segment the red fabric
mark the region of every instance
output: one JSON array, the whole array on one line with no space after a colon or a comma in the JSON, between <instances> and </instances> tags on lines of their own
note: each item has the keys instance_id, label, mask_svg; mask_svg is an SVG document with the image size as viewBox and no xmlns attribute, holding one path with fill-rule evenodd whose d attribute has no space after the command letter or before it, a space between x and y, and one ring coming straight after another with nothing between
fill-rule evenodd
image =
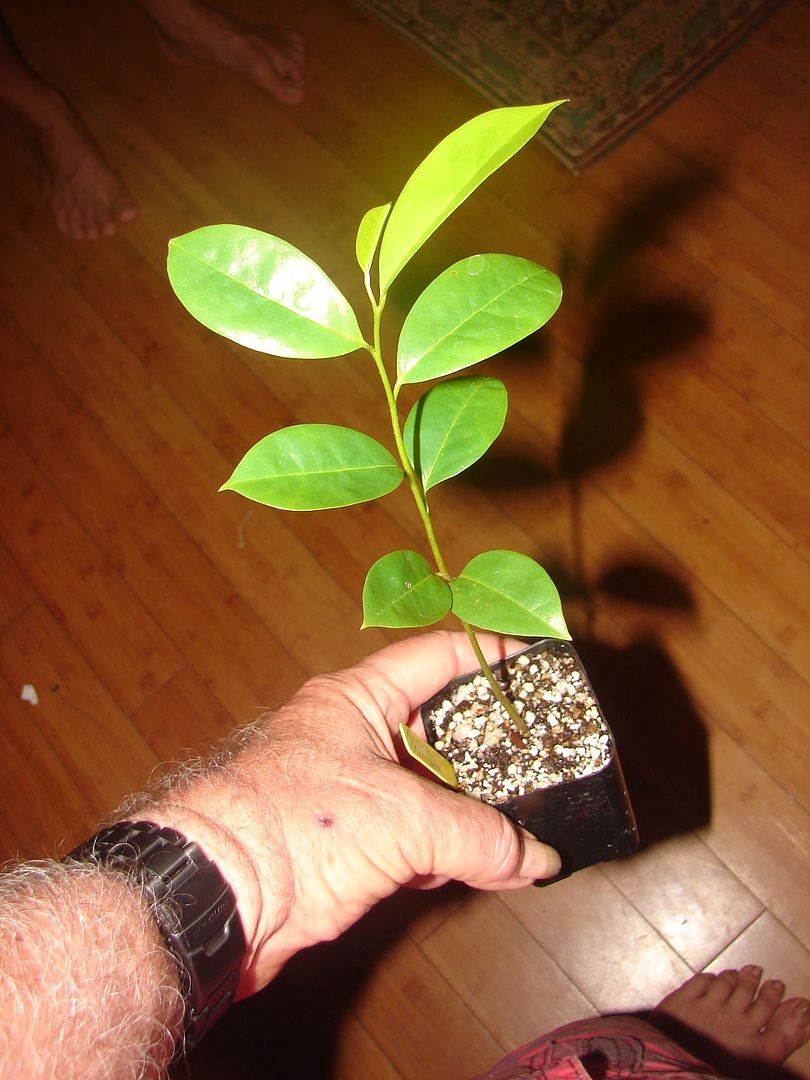
<instances>
[{"instance_id":1,"label":"red fabric","mask_svg":"<svg viewBox=\"0 0 810 1080\"><path fill-rule=\"evenodd\" d=\"M556 1030L518 1049L475 1080L612 1080L717 1080L719 1074L706 1064L695 1058L648 1023L633 1017L599 1017L591 1020L579 1021Z\"/></svg>"}]
</instances>

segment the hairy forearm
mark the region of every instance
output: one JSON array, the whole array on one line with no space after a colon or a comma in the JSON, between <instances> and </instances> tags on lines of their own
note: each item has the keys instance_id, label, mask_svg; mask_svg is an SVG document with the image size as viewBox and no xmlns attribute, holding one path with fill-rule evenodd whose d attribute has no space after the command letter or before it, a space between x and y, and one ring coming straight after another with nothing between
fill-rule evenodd
<instances>
[{"instance_id":1,"label":"hairy forearm","mask_svg":"<svg viewBox=\"0 0 810 1080\"><path fill-rule=\"evenodd\" d=\"M70 860L34 862L0 874L0 1079L34 1077L130 1078L162 1076L182 1035L184 1007L177 967L139 886L119 873ZM203 761L184 763L149 791L133 797L110 819L135 818L169 826L199 843L234 889L249 948L243 993L248 993L271 978L296 947L290 946L264 966L261 978L249 967L257 949L284 921L288 904L279 900L279 893L292 891L277 815L244 763L265 745L265 737L259 724L237 732Z\"/></svg>"},{"instance_id":2,"label":"hairy forearm","mask_svg":"<svg viewBox=\"0 0 810 1080\"><path fill-rule=\"evenodd\" d=\"M238 913L242 933L218 938L245 951L238 971L234 954L220 984L204 987L216 1010L196 1014L195 994L205 1001L195 962L182 950L192 1036L227 1002L237 975L239 998L263 988L298 950L339 935L379 900L407 882L438 884L453 876L482 888L516 888L559 871L557 855L535 841L521 840L505 816L475 800L462 799L398 767L393 733L434 690L467 668L473 656L462 636L438 632L392 646L351 670L310 680L286 707L239 732L205 760L174 771L149 792L134 799L111 820L145 821L184 839L213 864L227 886L216 912ZM175 963L158 929L166 910L160 906L156 920L139 890L123 878L74 862L41 864L0 876L0 1077L159 1077L182 1030L184 1009ZM492 654L502 646L494 638L487 643Z\"/></svg>"},{"instance_id":3,"label":"hairy forearm","mask_svg":"<svg viewBox=\"0 0 810 1080\"><path fill-rule=\"evenodd\" d=\"M0 877L0 1078L53 1077L113 1078L156 1077L164 1072L182 1026L183 1004L176 965L166 949L147 904L137 889L117 874L75 865L44 862L26 865Z\"/></svg>"}]
</instances>

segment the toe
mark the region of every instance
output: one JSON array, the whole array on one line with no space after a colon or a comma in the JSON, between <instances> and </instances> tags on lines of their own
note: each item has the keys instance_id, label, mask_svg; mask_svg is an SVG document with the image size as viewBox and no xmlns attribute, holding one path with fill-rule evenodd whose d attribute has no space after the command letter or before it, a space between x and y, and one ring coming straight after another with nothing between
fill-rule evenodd
<instances>
[{"instance_id":1,"label":"toe","mask_svg":"<svg viewBox=\"0 0 810 1080\"><path fill-rule=\"evenodd\" d=\"M303 86L299 83L288 80L284 80L282 84L278 87L276 92L278 100L286 104L299 104L303 99L305 95Z\"/></svg>"},{"instance_id":2,"label":"toe","mask_svg":"<svg viewBox=\"0 0 810 1080\"><path fill-rule=\"evenodd\" d=\"M280 74L296 82L301 82L304 77L306 61L306 51L303 38L295 32L280 30L268 30L266 38L253 39L258 42L258 46L261 50L269 53L272 62Z\"/></svg>"},{"instance_id":3,"label":"toe","mask_svg":"<svg viewBox=\"0 0 810 1080\"><path fill-rule=\"evenodd\" d=\"M98 223L94 215L83 215L79 229L75 235L75 239L84 239L93 240L97 239L104 234L103 229L103 224Z\"/></svg>"},{"instance_id":4,"label":"toe","mask_svg":"<svg viewBox=\"0 0 810 1080\"><path fill-rule=\"evenodd\" d=\"M82 207L71 201L62 205L61 212L57 217L57 224L61 231L71 239L78 240L88 238L88 229L92 228L92 222L86 221L86 216L82 211Z\"/></svg>"},{"instance_id":5,"label":"toe","mask_svg":"<svg viewBox=\"0 0 810 1080\"><path fill-rule=\"evenodd\" d=\"M277 53L272 53L267 58L264 65L264 78L259 80L269 87L278 101L288 104L297 104L304 98L304 92L303 71L298 69L296 65L291 65L287 56Z\"/></svg>"},{"instance_id":6,"label":"toe","mask_svg":"<svg viewBox=\"0 0 810 1080\"><path fill-rule=\"evenodd\" d=\"M746 1011L750 1007L756 996L759 983L762 973L762 969L753 965L747 965L736 972L736 983L729 999L729 1004L741 1012Z\"/></svg>"},{"instance_id":7,"label":"toe","mask_svg":"<svg viewBox=\"0 0 810 1080\"><path fill-rule=\"evenodd\" d=\"M738 972L742 978L753 980L757 986L758 984L763 972L762 966L750 964L742 967Z\"/></svg>"},{"instance_id":8,"label":"toe","mask_svg":"<svg viewBox=\"0 0 810 1080\"><path fill-rule=\"evenodd\" d=\"M810 1002L801 998L794 998L779 1004L761 1033L760 1040L762 1057L769 1062L781 1063L810 1039Z\"/></svg>"},{"instance_id":9,"label":"toe","mask_svg":"<svg viewBox=\"0 0 810 1080\"><path fill-rule=\"evenodd\" d=\"M116 222L123 223L127 223L132 221L137 217L138 211L138 205L129 195L122 195L115 200L111 208L113 216Z\"/></svg>"},{"instance_id":10,"label":"toe","mask_svg":"<svg viewBox=\"0 0 810 1080\"><path fill-rule=\"evenodd\" d=\"M695 998L703 997L711 987L715 981L715 976L709 973L697 973L684 983L677 992Z\"/></svg>"},{"instance_id":11,"label":"toe","mask_svg":"<svg viewBox=\"0 0 810 1080\"><path fill-rule=\"evenodd\" d=\"M748 1008L747 1012L758 1030L764 1028L771 1020L783 999L785 991L785 984L778 980L766 980L761 986L757 995Z\"/></svg>"},{"instance_id":12,"label":"toe","mask_svg":"<svg viewBox=\"0 0 810 1080\"><path fill-rule=\"evenodd\" d=\"M725 970L714 976L712 982L707 986L705 995L708 1001L715 1007L722 1005L729 1001L738 985L739 979L739 972L735 970Z\"/></svg>"}]
</instances>

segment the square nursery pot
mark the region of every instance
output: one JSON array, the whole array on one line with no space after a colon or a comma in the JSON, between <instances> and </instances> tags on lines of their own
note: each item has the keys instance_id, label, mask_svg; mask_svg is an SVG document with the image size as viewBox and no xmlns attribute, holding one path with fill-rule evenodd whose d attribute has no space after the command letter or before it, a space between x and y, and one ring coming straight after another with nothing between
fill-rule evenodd
<instances>
[{"instance_id":1,"label":"square nursery pot","mask_svg":"<svg viewBox=\"0 0 810 1080\"><path fill-rule=\"evenodd\" d=\"M494 695L481 671L455 679L422 707L421 714L429 743L453 764L462 791L490 803L560 853L563 868L557 880L595 863L630 854L638 847L638 834L612 734L597 701L578 654L567 641L544 639L492 666L494 674L528 726L533 737L521 748L499 705L493 719Z\"/></svg>"}]
</instances>

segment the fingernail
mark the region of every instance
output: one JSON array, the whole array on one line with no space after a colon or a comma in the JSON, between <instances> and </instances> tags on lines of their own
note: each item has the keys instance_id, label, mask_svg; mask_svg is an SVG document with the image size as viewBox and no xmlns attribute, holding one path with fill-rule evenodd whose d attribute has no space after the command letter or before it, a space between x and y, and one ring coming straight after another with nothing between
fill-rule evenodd
<instances>
[{"instance_id":1,"label":"fingernail","mask_svg":"<svg viewBox=\"0 0 810 1080\"><path fill-rule=\"evenodd\" d=\"M524 837L524 854L520 872L520 876L530 881L555 877L560 873L562 866L558 853L552 848L542 843L522 829L521 831Z\"/></svg>"}]
</instances>

